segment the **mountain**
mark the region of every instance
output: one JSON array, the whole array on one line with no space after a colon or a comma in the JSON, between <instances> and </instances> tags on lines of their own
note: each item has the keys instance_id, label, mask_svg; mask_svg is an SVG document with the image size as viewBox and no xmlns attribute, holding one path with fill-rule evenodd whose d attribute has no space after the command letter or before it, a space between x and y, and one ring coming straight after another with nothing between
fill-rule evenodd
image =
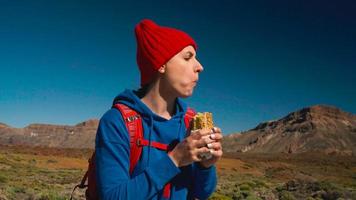
<instances>
[{"instance_id":1,"label":"mountain","mask_svg":"<svg viewBox=\"0 0 356 200\"><path fill-rule=\"evenodd\" d=\"M329 154L356 155L356 115L345 112L333 106L317 105L293 112L278 120L270 121L261 123L251 130L241 133L228 135L223 138L223 147L225 152L241 152L264 153L302 153L315 152ZM42 124L32 124L24 128L14 128L0 122L0 144L5 145L25 145L64 148L94 148L94 144L95 136L99 121L95 119L92 119L73 126Z\"/></svg>"},{"instance_id":2,"label":"mountain","mask_svg":"<svg viewBox=\"0 0 356 200\"><path fill-rule=\"evenodd\" d=\"M329 154L356 155L356 115L345 112L336 107L324 105L318 105L309 107L293 112L278 120L261 123L255 128L245 132L236 134L232 134L224 137L223 144L224 150L228 152L242 152L265 153L295 153L316 152Z\"/></svg>"},{"instance_id":3,"label":"mountain","mask_svg":"<svg viewBox=\"0 0 356 200\"><path fill-rule=\"evenodd\" d=\"M43 124L31 124L23 128L13 128L2 123L0 123L0 144L7 145L20 145L41 146L63 148L94 148L94 144L95 136L99 121L95 119L90 119L92 120L85 121L74 126L57 125Z\"/></svg>"},{"instance_id":4,"label":"mountain","mask_svg":"<svg viewBox=\"0 0 356 200\"><path fill-rule=\"evenodd\" d=\"M8 125L0 122L0 128L4 128L9 127Z\"/></svg>"}]
</instances>

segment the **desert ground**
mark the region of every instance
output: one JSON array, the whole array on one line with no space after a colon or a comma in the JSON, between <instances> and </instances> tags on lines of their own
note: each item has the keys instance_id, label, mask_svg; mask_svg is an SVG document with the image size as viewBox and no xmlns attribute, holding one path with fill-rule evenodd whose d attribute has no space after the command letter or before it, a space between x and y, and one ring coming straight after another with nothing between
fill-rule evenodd
<instances>
[{"instance_id":1,"label":"desert ground","mask_svg":"<svg viewBox=\"0 0 356 200\"><path fill-rule=\"evenodd\" d=\"M297 199L356 199L356 158L351 156L326 155L314 154L258 154L236 153L226 153L217 165L219 181L215 193L208 199L280 199L284 200ZM89 149L64 149L17 146L0 146L0 199L29 199L52 200L69 199L74 186L79 183L87 167L87 160L93 151ZM74 199L84 199L84 191L79 189L74 192Z\"/></svg>"}]
</instances>

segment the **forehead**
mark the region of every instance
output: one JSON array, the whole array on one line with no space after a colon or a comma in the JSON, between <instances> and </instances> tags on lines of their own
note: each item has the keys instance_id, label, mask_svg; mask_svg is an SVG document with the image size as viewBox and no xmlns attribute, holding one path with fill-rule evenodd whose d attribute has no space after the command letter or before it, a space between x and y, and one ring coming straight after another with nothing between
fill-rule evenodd
<instances>
[{"instance_id":1,"label":"forehead","mask_svg":"<svg viewBox=\"0 0 356 200\"><path fill-rule=\"evenodd\" d=\"M182 54L190 52L194 54L196 53L194 47L190 45L182 49L180 53L184 53Z\"/></svg>"}]
</instances>

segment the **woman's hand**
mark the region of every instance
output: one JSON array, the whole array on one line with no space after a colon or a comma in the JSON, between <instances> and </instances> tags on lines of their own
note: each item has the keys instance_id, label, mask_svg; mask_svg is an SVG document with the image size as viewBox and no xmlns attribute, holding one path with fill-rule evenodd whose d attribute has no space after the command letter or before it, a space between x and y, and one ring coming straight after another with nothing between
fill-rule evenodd
<instances>
[{"instance_id":1,"label":"woman's hand","mask_svg":"<svg viewBox=\"0 0 356 200\"><path fill-rule=\"evenodd\" d=\"M185 166L190 164L194 162L201 162L202 167L208 167L215 163L222 155L222 150L220 141L222 137L221 130L215 126L212 130L206 129L200 129L195 131L191 131L191 134L186 138L175 146L175 148L168 154L173 161L177 167ZM212 154L212 158L208 159L209 160L205 160L199 155L206 153L210 153Z\"/></svg>"},{"instance_id":2,"label":"woman's hand","mask_svg":"<svg viewBox=\"0 0 356 200\"><path fill-rule=\"evenodd\" d=\"M214 140L213 140L208 136L213 133L213 131L208 129L200 129L195 131L191 131L191 134L182 141L176 145L172 151L168 153L168 154L173 161L175 163L177 167L180 167L188 165L194 162L198 162L202 161L202 159L199 155L201 154L210 152L210 150L207 146L207 144L211 144Z\"/></svg>"},{"instance_id":3,"label":"woman's hand","mask_svg":"<svg viewBox=\"0 0 356 200\"><path fill-rule=\"evenodd\" d=\"M210 167L211 166L217 162L221 158L223 154L221 142L223 135L220 128L216 127L214 127L213 130L213 134L210 135L210 139L214 140L213 141L212 143L207 144L207 145L210 150L212 157L208 159L200 161L200 165L201 165L206 168Z\"/></svg>"}]
</instances>

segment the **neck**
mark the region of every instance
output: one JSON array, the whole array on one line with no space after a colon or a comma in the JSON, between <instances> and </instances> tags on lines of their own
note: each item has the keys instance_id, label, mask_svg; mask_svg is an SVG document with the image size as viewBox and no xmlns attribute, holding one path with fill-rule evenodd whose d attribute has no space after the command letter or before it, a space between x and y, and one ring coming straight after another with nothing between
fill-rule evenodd
<instances>
[{"instance_id":1,"label":"neck","mask_svg":"<svg viewBox=\"0 0 356 200\"><path fill-rule=\"evenodd\" d=\"M148 91L143 98L141 98L142 102L147 106L156 114L166 119L170 119L174 114L175 110L176 97L168 92L167 91L169 90L164 90L164 88L160 86L159 81L158 81L153 84L153 85Z\"/></svg>"}]
</instances>

